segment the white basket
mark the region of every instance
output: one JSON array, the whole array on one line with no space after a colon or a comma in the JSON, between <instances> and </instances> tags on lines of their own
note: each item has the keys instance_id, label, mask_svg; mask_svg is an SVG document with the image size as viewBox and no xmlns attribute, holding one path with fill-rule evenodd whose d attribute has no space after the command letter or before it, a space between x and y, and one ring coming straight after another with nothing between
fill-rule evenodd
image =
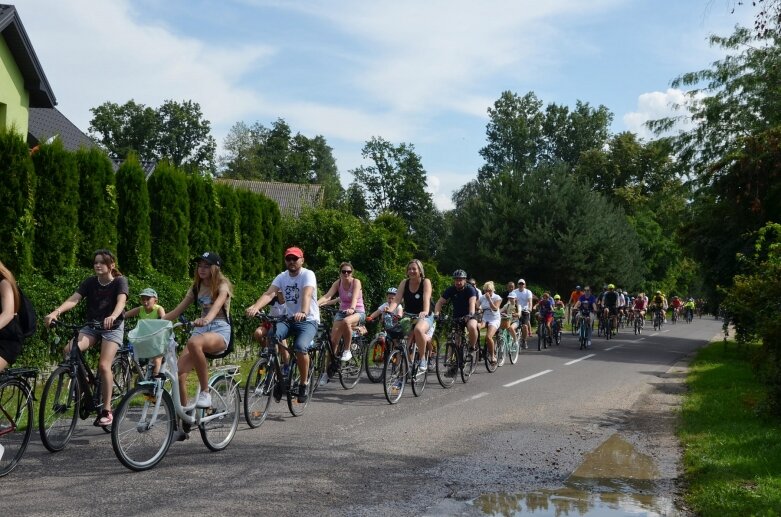
<instances>
[{"instance_id":1,"label":"white basket","mask_svg":"<svg viewBox=\"0 0 781 517\"><path fill-rule=\"evenodd\" d=\"M173 330L172 322L167 320L153 319L148 320L139 320L137 326L128 333L128 339L132 344L136 358L141 359L159 356L164 354Z\"/></svg>"}]
</instances>

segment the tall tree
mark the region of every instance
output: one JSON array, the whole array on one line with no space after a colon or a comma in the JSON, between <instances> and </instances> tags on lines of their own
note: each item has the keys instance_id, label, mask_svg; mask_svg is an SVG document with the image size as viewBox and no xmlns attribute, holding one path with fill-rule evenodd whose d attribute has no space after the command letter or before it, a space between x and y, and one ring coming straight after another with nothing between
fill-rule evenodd
<instances>
[{"instance_id":1,"label":"tall tree","mask_svg":"<svg viewBox=\"0 0 781 517\"><path fill-rule=\"evenodd\" d=\"M179 103L172 100L166 100L157 111L158 123L158 139L157 152L159 158L168 158L176 168L187 165L211 172L216 172L216 141L210 134L210 122L204 118L199 104L188 100Z\"/></svg>"},{"instance_id":2,"label":"tall tree","mask_svg":"<svg viewBox=\"0 0 781 517\"><path fill-rule=\"evenodd\" d=\"M0 204L3 214L0 218L0 239L4 244L0 250L0 260L16 274L27 273L32 270L32 256L35 225L34 212L36 187L37 181L33 164L30 158L30 152L22 136L14 131L0 130L0 189Z\"/></svg>"},{"instance_id":3,"label":"tall tree","mask_svg":"<svg viewBox=\"0 0 781 517\"><path fill-rule=\"evenodd\" d=\"M79 150L75 154L76 163L79 174L79 191L80 203L85 209L79 211L79 228L81 240L77 253L77 259L82 267L91 267L93 263L93 252L98 249L107 248L116 251L117 241L117 195L115 183L115 174L111 162L103 151L96 148Z\"/></svg>"},{"instance_id":4,"label":"tall tree","mask_svg":"<svg viewBox=\"0 0 781 517\"><path fill-rule=\"evenodd\" d=\"M117 251L120 266L129 273L139 274L149 269L151 265L150 208L150 202L144 170L140 165L135 154L131 154L127 160L121 165L116 174L117 202L118 206L117 227L118 240Z\"/></svg>"}]
</instances>

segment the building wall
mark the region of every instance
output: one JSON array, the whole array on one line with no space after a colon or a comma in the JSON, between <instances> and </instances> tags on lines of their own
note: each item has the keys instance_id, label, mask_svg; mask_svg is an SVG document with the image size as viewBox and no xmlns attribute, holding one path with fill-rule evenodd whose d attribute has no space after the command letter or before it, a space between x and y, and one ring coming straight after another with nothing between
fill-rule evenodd
<instances>
[{"instance_id":1,"label":"building wall","mask_svg":"<svg viewBox=\"0 0 781 517\"><path fill-rule=\"evenodd\" d=\"M14 125L16 131L26 139L28 131L29 107L29 95L24 86L24 80L18 67L4 38L0 34L0 127L9 128Z\"/></svg>"}]
</instances>

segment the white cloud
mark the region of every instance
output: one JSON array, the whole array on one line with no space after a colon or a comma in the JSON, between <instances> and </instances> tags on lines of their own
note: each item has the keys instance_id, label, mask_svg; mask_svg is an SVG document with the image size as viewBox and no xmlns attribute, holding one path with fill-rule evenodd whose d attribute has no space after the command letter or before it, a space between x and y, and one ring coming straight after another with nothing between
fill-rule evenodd
<instances>
[{"instance_id":1,"label":"white cloud","mask_svg":"<svg viewBox=\"0 0 781 517\"><path fill-rule=\"evenodd\" d=\"M657 91L640 94L638 98L637 111L627 113L622 117L627 130L635 133L642 138L648 140L656 137L646 126L646 122L667 117L679 117L684 116L676 126L672 132L689 129L693 126L685 117L687 111L675 107L682 107L691 102L685 91L675 88L669 88L665 92Z\"/></svg>"}]
</instances>

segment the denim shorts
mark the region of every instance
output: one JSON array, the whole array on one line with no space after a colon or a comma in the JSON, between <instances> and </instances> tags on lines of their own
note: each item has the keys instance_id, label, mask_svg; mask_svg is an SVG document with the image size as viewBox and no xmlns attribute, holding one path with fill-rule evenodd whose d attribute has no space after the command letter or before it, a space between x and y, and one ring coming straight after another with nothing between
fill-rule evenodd
<instances>
[{"instance_id":1,"label":"denim shorts","mask_svg":"<svg viewBox=\"0 0 781 517\"><path fill-rule=\"evenodd\" d=\"M216 319L208 325L201 327L195 327L192 334L193 336L200 335L211 332L219 335L223 338L226 349L230 341L231 328L227 320L221 319ZM212 352L213 354L223 352L222 351Z\"/></svg>"},{"instance_id":2,"label":"denim shorts","mask_svg":"<svg viewBox=\"0 0 781 517\"><path fill-rule=\"evenodd\" d=\"M289 335L294 335L295 339L293 345L294 352L306 353L309 349L318 329L318 323L312 320L305 320L301 322L289 321L278 322L275 335L278 342L288 338Z\"/></svg>"},{"instance_id":3,"label":"denim shorts","mask_svg":"<svg viewBox=\"0 0 781 517\"><path fill-rule=\"evenodd\" d=\"M359 312L357 311L353 314L359 316L359 320L356 325L359 326L364 324L366 320L366 316L365 312ZM348 315L343 314L343 312L339 311L334 315L333 322L344 320Z\"/></svg>"},{"instance_id":4,"label":"denim shorts","mask_svg":"<svg viewBox=\"0 0 781 517\"><path fill-rule=\"evenodd\" d=\"M80 329L80 333L95 338L102 338L103 341L110 341L115 343L120 346L122 346L124 339L124 321L122 321L116 329L110 330L100 329L100 330L87 326Z\"/></svg>"}]
</instances>

